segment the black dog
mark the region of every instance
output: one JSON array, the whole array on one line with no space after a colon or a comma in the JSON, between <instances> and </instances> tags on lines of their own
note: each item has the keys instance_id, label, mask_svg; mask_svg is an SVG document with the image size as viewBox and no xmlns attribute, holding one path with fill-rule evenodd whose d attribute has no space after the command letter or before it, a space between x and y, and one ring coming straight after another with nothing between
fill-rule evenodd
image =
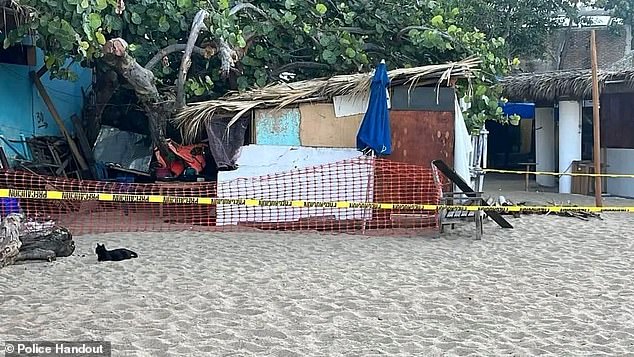
<instances>
[{"instance_id":1,"label":"black dog","mask_svg":"<svg viewBox=\"0 0 634 357\"><path fill-rule=\"evenodd\" d=\"M136 253L130 250L122 248L121 249L107 250L103 244L98 244L95 251L98 257L98 261L119 261L139 257Z\"/></svg>"}]
</instances>

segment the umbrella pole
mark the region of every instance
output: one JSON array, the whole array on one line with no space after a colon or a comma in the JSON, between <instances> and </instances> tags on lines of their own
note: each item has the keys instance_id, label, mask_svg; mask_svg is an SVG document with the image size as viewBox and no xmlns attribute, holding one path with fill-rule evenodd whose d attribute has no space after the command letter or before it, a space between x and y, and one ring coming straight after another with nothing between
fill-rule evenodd
<instances>
[{"instance_id":1,"label":"umbrella pole","mask_svg":"<svg viewBox=\"0 0 634 357\"><path fill-rule=\"evenodd\" d=\"M375 167L375 154L374 150L371 150L370 159L371 157L371 170L368 175L368 178L366 188L366 197L365 199L366 203L369 203L371 184L373 182L372 178L374 177ZM363 234L365 234L368 219L368 215L367 214L368 208L364 208L363 217L362 235ZM370 216L372 211L370 208Z\"/></svg>"}]
</instances>

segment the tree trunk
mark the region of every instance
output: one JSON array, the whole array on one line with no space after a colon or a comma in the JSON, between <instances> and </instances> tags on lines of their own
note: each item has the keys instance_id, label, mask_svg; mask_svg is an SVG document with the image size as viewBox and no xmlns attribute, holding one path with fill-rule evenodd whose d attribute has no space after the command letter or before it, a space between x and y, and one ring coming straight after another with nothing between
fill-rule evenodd
<instances>
[{"instance_id":1,"label":"tree trunk","mask_svg":"<svg viewBox=\"0 0 634 357\"><path fill-rule=\"evenodd\" d=\"M116 38L108 41L103 47L104 61L123 77L124 77L133 88L138 98L142 103L148 117L150 133L154 144L160 151L164 155L168 155L169 151L166 142L165 135L167 120L171 115L173 110L173 105L166 104L162 101L156 86L156 79L153 73L139 64L127 51L128 45L126 41L120 38Z\"/></svg>"},{"instance_id":2,"label":"tree trunk","mask_svg":"<svg viewBox=\"0 0 634 357\"><path fill-rule=\"evenodd\" d=\"M20 228L22 220L22 216L19 214L9 214L0 224L0 268L14 263L18 256L20 248L22 244L19 237Z\"/></svg>"},{"instance_id":3,"label":"tree trunk","mask_svg":"<svg viewBox=\"0 0 634 357\"><path fill-rule=\"evenodd\" d=\"M10 214L4 219L0 225L0 268L12 264L19 261L40 260L54 261L58 257L65 257L69 256L74 252L75 248L71 233L65 228L61 227L46 227L35 230L25 230L25 225L23 225L23 216L20 214Z\"/></svg>"},{"instance_id":4,"label":"tree trunk","mask_svg":"<svg viewBox=\"0 0 634 357\"><path fill-rule=\"evenodd\" d=\"M43 260L52 261L59 257L68 257L75 251L75 245L71 234L66 228L60 227L53 227L32 232L27 232L20 236L22 244L16 261L33 260Z\"/></svg>"}]
</instances>

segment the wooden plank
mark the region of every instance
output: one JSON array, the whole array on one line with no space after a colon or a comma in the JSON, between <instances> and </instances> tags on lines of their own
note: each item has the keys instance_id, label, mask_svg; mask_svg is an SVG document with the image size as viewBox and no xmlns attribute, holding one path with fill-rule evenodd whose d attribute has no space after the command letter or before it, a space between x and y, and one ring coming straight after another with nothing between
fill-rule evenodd
<instances>
[{"instance_id":1,"label":"wooden plank","mask_svg":"<svg viewBox=\"0 0 634 357\"><path fill-rule=\"evenodd\" d=\"M84 157L87 161L90 166L90 171L92 178L97 179L97 174L96 170L94 166L95 162L93 152L90 143L86 134L84 130L80 119L77 115L73 114L71 118L75 131L79 140L80 148Z\"/></svg>"},{"instance_id":2,"label":"wooden plank","mask_svg":"<svg viewBox=\"0 0 634 357\"><path fill-rule=\"evenodd\" d=\"M50 112L53 118L59 127L62 134L67 141L70 149L78 164L82 170L88 170L89 168L84 158L81 154L77 146L70 135L61 117L57 111L51 99L43 85L39 77L36 72L31 72L31 76L34 83L39 93L44 101Z\"/></svg>"},{"instance_id":3,"label":"wooden plank","mask_svg":"<svg viewBox=\"0 0 634 357\"><path fill-rule=\"evenodd\" d=\"M476 193L471 188L461 177L442 160L434 160L432 163L447 177L458 186L460 190L464 192L466 196L471 197L476 197ZM501 216L499 212L493 211L485 211L485 213L495 221L500 227L505 228L513 228L513 226ZM485 206L489 206L483 199L480 205Z\"/></svg>"},{"instance_id":4,"label":"wooden plank","mask_svg":"<svg viewBox=\"0 0 634 357\"><path fill-rule=\"evenodd\" d=\"M90 143L86 134L83 128L81 121L77 115L73 114L71 118L80 146L82 153L89 163L94 163L94 158Z\"/></svg>"},{"instance_id":5,"label":"wooden plank","mask_svg":"<svg viewBox=\"0 0 634 357\"><path fill-rule=\"evenodd\" d=\"M363 119L363 114L341 117L336 117L333 104L301 104L299 108L301 120L300 123L300 140L302 146L319 147L350 148L356 148L356 136L360 125Z\"/></svg>"}]
</instances>

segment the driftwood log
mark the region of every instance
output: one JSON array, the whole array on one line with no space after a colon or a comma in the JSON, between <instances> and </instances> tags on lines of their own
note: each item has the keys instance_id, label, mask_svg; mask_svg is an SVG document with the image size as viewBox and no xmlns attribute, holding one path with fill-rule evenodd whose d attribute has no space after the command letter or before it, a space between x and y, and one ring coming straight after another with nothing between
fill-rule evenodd
<instances>
[{"instance_id":1,"label":"driftwood log","mask_svg":"<svg viewBox=\"0 0 634 357\"><path fill-rule=\"evenodd\" d=\"M19 255L19 250L22 244L20 238L20 229L22 220L22 216L18 214L10 214L5 218L4 218L0 224L0 268L14 263Z\"/></svg>"},{"instance_id":2,"label":"driftwood log","mask_svg":"<svg viewBox=\"0 0 634 357\"><path fill-rule=\"evenodd\" d=\"M0 268L17 262L22 261L40 260L53 261L58 257L65 257L69 256L74 252L75 248L71 233L65 228L52 225L35 225L35 229L23 223L23 215L17 214L10 214L0 223Z\"/></svg>"},{"instance_id":3,"label":"driftwood log","mask_svg":"<svg viewBox=\"0 0 634 357\"><path fill-rule=\"evenodd\" d=\"M33 260L43 260L52 261L59 257L68 257L74 252L75 248L71 233L65 228L61 227L53 227L24 233L20 237L22 244L16 261Z\"/></svg>"}]
</instances>

